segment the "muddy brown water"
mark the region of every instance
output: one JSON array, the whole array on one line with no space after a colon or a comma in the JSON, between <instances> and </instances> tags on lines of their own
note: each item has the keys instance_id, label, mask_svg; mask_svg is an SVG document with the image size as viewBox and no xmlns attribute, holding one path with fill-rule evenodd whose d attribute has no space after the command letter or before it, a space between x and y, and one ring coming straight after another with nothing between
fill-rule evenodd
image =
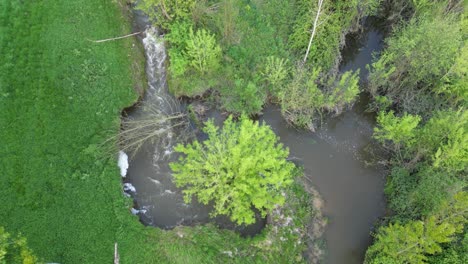
<instances>
[{"instance_id":1,"label":"muddy brown water","mask_svg":"<svg viewBox=\"0 0 468 264\"><path fill-rule=\"evenodd\" d=\"M375 121L375 115L365 111L368 101L365 95L361 95L358 101L352 109L336 117L328 119L322 127L315 133L300 131L288 126L277 107L271 106L265 109L261 120L270 125L285 146L289 148L291 157L304 167L306 176L317 189L325 202L323 213L329 219L324 235L327 253L324 263L333 264L354 264L363 263L365 251L371 242L370 234L376 221L385 214L385 200L383 192L384 184L384 169L376 166L367 166L374 158L372 149L375 149L371 138ZM368 71L365 65L371 62L373 55L377 56L383 45L383 34L379 29L378 21L369 18L365 23L363 32L348 36L346 40L347 45L342 52L343 62L339 71L360 70L361 86L365 87Z\"/></svg>"},{"instance_id":2,"label":"muddy brown water","mask_svg":"<svg viewBox=\"0 0 468 264\"><path fill-rule=\"evenodd\" d=\"M365 96L361 96L360 102L352 109L339 116L328 119L316 133L296 130L287 125L276 106L267 106L260 120L271 126L283 144L289 148L292 159L303 166L307 177L318 190L325 201L324 212L329 221L324 236L326 244L327 256L324 262L331 264L347 264L362 263L365 251L371 240L370 233L376 220L384 214L385 206L383 191L384 179L383 170L365 164L372 158L367 150L372 145L371 134L375 123L373 114L365 113L364 108L366 104ZM159 144L146 144L130 160L130 165L124 182L132 184L137 191L128 193L135 199L136 212L144 224L169 229L179 225L190 225L214 222L222 228L234 229L234 225L225 218L217 218L213 220L209 217L210 207L195 203L184 203L181 191L173 183L169 163L177 158L172 149L175 144L174 135L178 131L170 131ZM138 118L145 115L145 105L155 104L162 108L166 107L162 101L169 96L165 82L165 52L161 37L155 30L148 30L145 36L144 41L147 58L147 72L150 88L142 101L141 106L133 110L129 115ZM382 34L377 31L372 24L366 23L364 33L347 37L347 45L342 53L344 61L339 71L360 69L362 81L368 75L365 65L371 61L372 53L378 51L382 45ZM258 234L265 225L265 219L259 219L255 225L236 227L235 230L246 236ZM140 28L147 25L147 21L137 16L137 23Z\"/></svg>"}]
</instances>

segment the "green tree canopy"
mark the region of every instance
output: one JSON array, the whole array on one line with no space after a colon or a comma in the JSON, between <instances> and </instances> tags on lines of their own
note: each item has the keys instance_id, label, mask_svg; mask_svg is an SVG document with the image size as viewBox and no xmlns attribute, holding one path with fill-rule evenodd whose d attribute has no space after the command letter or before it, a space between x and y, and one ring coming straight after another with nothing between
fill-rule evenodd
<instances>
[{"instance_id":1,"label":"green tree canopy","mask_svg":"<svg viewBox=\"0 0 468 264\"><path fill-rule=\"evenodd\" d=\"M190 64L197 70L201 73L206 73L214 71L218 68L220 64L221 54L221 49L216 40L215 36L211 34L205 29L199 29L195 34L191 28L189 34L189 38L187 42L187 54L190 59Z\"/></svg>"},{"instance_id":2,"label":"green tree canopy","mask_svg":"<svg viewBox=\"0 0 468 264\"><path fill-rule=\"evenodd\" d=\"M428 260L427 255L432 255L442 251L441 244L449 242L453 240L455 234L463 232L464 226L467 222L468 210L468 194L465 192L460 192L455 195L453 200L441 211L437 214L428 218L424 221L411 221L405 224L394 223L380 229L376 236L376 241L367 251L365 263L373 264L396 263L412 263L417 264L424 263Z\"/></svg>"},{"instance_id":3,"label":"green tree canopy","mask_svg":"<svg viewBox=\"0 0 468 264\"><path fill-rule=\"evenodd\" d=\"M405 26L396 31L393 36L387 39L387 47L378 60L372 64L369 79L369 88L372 96L384 95L401 110L414 114L426 116L441 102L435 99L434 94L439 90L438 85L442 79L449 77L449 72L457 57L462 43L460 21L452 15L439 15L434 17L423 16L412 20ZM446 87L457 98L464 90L457 87ZM458 78L459 74L452 72Z\"/></svg>"},{"instance_id":4,"label":"green tree canopy","mask_svg":"<svg viewBox=\"0 0 468 264\"><path fill-rule=\"evenodd\" d=\"M404 145L411 146L415 142L416 130L421 118L418 116L409 115L405 113L402 117L396 117L393 111L386 113L381 111L377 118L378 126L374 130L374 137L378 140L383 143L386 141L391 141L395 144L397 149Z\"/></svg>"},{"instance_id":5,"label":"green tree canopy","mask_svg":"<svg viewBox=\"0 0 468 264\"><path fill-rule=\"evenodd\" d=\"M211 216L226 215L239 224L252 224L255 220L254 207L264 216L277 205L281 205L286 201L281 191L291 184L294 174L294 164L286 160L289 154L288 150L278 143L278 139L270 127L253 122L245 115L240 118L238 123L234 122L231 117L227 119L221 129L215 126L212 120L207 122L204 131L210 138L200 143L196 141L185 146L180 144L176 146L175 151L185 154L177 162L171 163L176 185L184 188L185 201L189 202L194 196L203 204L213 203L214 209Z\"/></svg>"},{"instance_id":6,"label":"green tree canopy","mask_svg":"<svg viewBox=\"0 0 468 264\"><path fill-rule=\"evenodd\" d=\"M13 237L2 227L0 227L0 264L15 263L29 264L33 264L40 263L37 257L33 255L32 251L27 247L26 239L20 236Z\"/></svg>"}]
</instances>

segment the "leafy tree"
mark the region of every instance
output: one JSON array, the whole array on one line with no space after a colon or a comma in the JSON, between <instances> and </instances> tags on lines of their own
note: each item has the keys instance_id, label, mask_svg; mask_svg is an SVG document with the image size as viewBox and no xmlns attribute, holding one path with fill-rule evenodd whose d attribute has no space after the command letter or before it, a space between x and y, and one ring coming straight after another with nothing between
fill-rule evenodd
<instances>
[{"instance_id":1,"label":"leafy tree","mask_svg":"<svg viewBox=\"0 0 468 264\"><path fill-rule=\"evenodd\" d=\"M387 48L381 55L379 59L372 64L369 79L369 89L373 96L384 95L403 111L424 116L430 115L430 110L436 109L437 103L433 95L437 90L436 85L447 74L454 63L461 44L461 38L459 21L451 16L444 16L415 18L407 25L399 29L387 41Z\"/></svg>"},{"instance_id":2,"label":"leafy tree","mask_svg":"<svg viewBox=\"0 0 468 264\"><path fill-rule=\"evenodd\" d=\"M388 142L392 143L391 147L398 152L400 158L399 162L403 162L405 157L414 156L413 163L424 158L432 160L433 166L451 172L463 172L466 168L466 164L468 161L468 111L461 109L457 111L440 111L433 113L433 116L423 127L417 128L421 118L417 116L405 114L400 117L396 117L392 111L386 113L381 111L377 118L378 126L374 131L374 138L385 144Z\"/></svg>"},{"instance_id":3,"label":"leafy tree","mask_svg":"<svg viewBox=\"0 0 468 264\"><path fill-rule=\"evenodd\" d=\"M448 73L442 77L442 83L437 88L437 92L444 95L452 105L460 105L465 107L468 106L468 46L464 45L456 59L454 65L450 69Z\"/></svg>"},{"instance_id":4,"label":"leafy tree","mask_svg":"<svg viewBox=\"0 0 468 264\"><path fill-rule=\"evenodd\" d=\"M342 112L346 107L353 104L359 93L359 71L353 72L349 71L338 77L332 77L327 81L322 80L326 78L320 78L321 73L319 68L315 68L309 69L299 64L292 72L292 80L286 85L286 89L281 89L278 93L283 115L287 121L296 126L309 128L310 130L314 130L316 125L315 121L326 111L338 114ZM319 88L321 83L330 88Z\"/></svg>"},{"instance_id":5,"label":"leafy tree","mask_svg":"<svg viewBox=\"0 0 468 264\"><path fill-rule=\"evenodd\" d=\"M405 113L402 117L396 117L393 111L386 113L382 111L378 114L377 120L378 126L374 130L374 138L385 144L386 141L391 141L395 146L395 150L399 151L402 146L412 146L416 141L416 129L421 119L419 116L409 115Z\"/></svg>"},{"instance_id":6,"label":"leafy tree","mask_svg":"<svg viewBox=\"0 0 468 264\"><path fill-rule=\"evenodd\" d=\"M289 69L287 65L287 60L278 58L273 56L266 57L266 59L260 74L266 83L269 90L276 96L277 96L279 92L283 87L285 81L289 73Z\"/></svg>"},{"instance_id":7,"label":"leafy tree","mask_svg":"<svg viewBox=\"0 0 468 264\"><path fill-rule=\"evenodd\" d=\"M40 262L37 257L33 255L32 251L27 247L26 239L20 236L14 237L7 233L3 227L0 227L0 264L14 263L31 264L35 264Z\"/></svg>"},{"instance_id":8,"label":"leafy tree","mask_svg":"<svg viewBox=\"0 0 468 264\"><path fill-rule=\"evenodd\" d=\"M189 20L191 16L193 8L195 7L197 0L139 0L138 3L137 8L145 12L157 25L167 28L171 24L168 22L173 22L179 20Z\"/></svg>"},{"instance_id":9,"label":"leafy tree","mask_svg":"<svg viewBox=\"0 0 468 264\"><path fill-rule=\"evenodd\" d=\"M327 94L327 98L324 106L328 111L332 111L338 114L342 112L347 106L351 106L355 101L360 91L359 88L359 70L355 71L348 71L344 73L340 76L338 81L333 80L334 84L329 86L333 88Z\"/></svg>"},{"instance_id":10,"label":"leafy tree","mask_svg":"<svg viewBox=\"0 0 468 264\"><path fill-rule=\"evenodd\" d=\"M261 87L257 86L254 82L241 79L237 79L234 81L234 85L228 85L221 89L221 93L222 97L221 99L222 105L226 110L237 115L244 113L251 115L259 113L261 111L266 99L266 94L265 90Z\"/></svg>"},{"instance_id":11,"label":"leafy tree","mask_svg":"<svg viewBox=\"0 0 468 264\"><path fill-rule=\"evenodd\" d=\"M465 184L459 179L456 176L434 168L432 166L420 164L421 168L415 173L411 175L407 169L397 167L393 169L391 174L387 178L387 184L384 191L387 195L388 206L398 215L394 218L405 220L412 219L418 219L431 216L443 210L447 202L453 199L454 194L462 190Z\"/></svg>"},{"instance_id":12,"label":"leafy tree","mask_svg":"<svg viewBox=\"0 0 468 264\"><path fill-rule=\"evenodd\" d=\"M459 240L452 244L440 254L429 258L429 263L434 264L453 264L468 263L468 232L466 232Z\"/></svg>"},{"instance_id":13,"label":"leafy tree","mask_svg":"<svg viewBox=\"0 0 468 264\"><path fill-rule=\"evenodd\" d=\"M434 113L434 115L424 126L420 135L420 145L419 143L420 152L426 153L433 161L433 165L437 168L441 168L450 172L462 172L466 170L466 164L468 164L468 112L463 109L456 111L441 111Z\"/></svg>"},{"instance_id":14,"label":"leafy tree","mask_svg":"<svg viewBox=\"0 0 468 264\"><path fill-rule=\"evenodd\" d=\"M237 25L239 14L239 1L233 0L224 0L219 3L219 11L214 15L213 19L218 30L221 34L223 43L230 44L238 43L240 40L239 31L238 33Z\"/></svg>"},{"instance_id":15,"label":"leafy tree","mask_svg":"<svg viewBox=\"0 0 468 264\"><path fill-rule=\"evenodd\" d=\"M200 143L196 141L185 146L180 144L176 146L175 151L185 154L176 162L171 164L176 185L184 188L185 201L189 202L194 196L203 204L213 203L214 209L211 216L226 215L239 224L252 224L255 220L253 207L264 216L277 205L281 205L286 201L281 191L292 183L294 165L286 159L288 155L288 150L278 143L278 139L270 127L253 122L245 115L240 118L239 123L235 123L230 116L220 130L212 121L207 122L204 131L210 139Z\"/></svg>"},{"instance_id":16,"label":"leafy tree","mask_svg":"<svg viewBox=\"0 0 468 264\"><path fill-rule=\"evenodd\" d=\"M306 127L312 130L315 129L314 121L317 113L321 113L321 109L325 103L325 94L318 88L317 81L320 73L320 69L313 69L309 73L304 67L299 66L294 69L292 81L279 93L279 97L281 105L282 114L289 123L301 127Z\"/></svg>"},{"instance_id":17,"label":"leafy tree","mask_svg":"<svg viewBox=\"0 0 468 264\"><path fill-rule=\"evenodd\" d=\"M324 1L297 0L293 2L296 8L294 19L289 37L289 45L299 56L303 57L307 50L314 24L316 24L316 31L307 61L308 64L327 71L336 66L339 60L335 59L339 56L341 45L341 41L346 33L358 26L361 18L375 11L379 4L379 0L368 0L360 1L352 0ZM321 2L322 3L317 23L314 23L319 7Z\"/></svg>"},{"instance_id":18,"label":"leafy tree","mask_svg":"<svg viewBox=\"0 0 468 264\"><path fill-rule=\"evenodd\" d=\"M185 74L189 67L189 60L186 55L187 43L189 39L189 33L192 27L191 23L185 21L173 22L169 27L169 33L165 37L169 44L168 54L170 59L169 72L171 78L176 78Z\"/></svg>"},{"instance_id":19,"label":"leafy tree","mask_svg":"<svg viewBox=\"0 0 468 264\"><path fill-rule=\"evenodd\" d=\"M191 28L189 31L189 38L187 42L187 54L190 60L190 65L202 74L208 73L217 70L220 64L221 54L221 47L217 44L215 36L211 34L204 29L200 29L195 34Z\"/></svg>"},{"instance_id":20,"label":"leafy tree","mask_svg":"<svg viewBox=\"0 0 468 264\"><path fill-rule=\"evenodd\" d=\"M403 225L396 223L380 229L376 236L376 242L367 250L365 263L375 264L380 263L387 263L381 260L389 260L389 263L413 263L417 264L427 262L427 254L432 255L442 251L441 244L449 242L453 240L455 234L463 231L463 226L466 224L468 215L468 194L465 192L461 192L454 196L453 202L447 206L447 210L429 218L425 221L411 221Z\"/></svg>"},{"instance_id":21,"label":"leafy tree","mask_svg":"<svg viewBox=\"0 0 468 264\"><path fill-rule=\"evenodd\" d=\"M395 224L391 224L387 227L382 228L376 238L377 240L375 244L369 248L368 253L371 257L373 254L382 255L386 258L393 260L396 263L423 263L427 258L424 254L433 254L441 251L440 243L449 242L451 237L455 233L455 229L449 225L437 225L433 218L427 223L420 221L411 222L405 225ZM382 256L375 261L365 261L368 263L382 263Z\"/></svg>"},{"instance_id":22,"label":"leafy tree","mask_svg":"<svg viewBox=\"0 0 468 264\"><path fill-rule=\"evenodd\" d=\"M176 21L169 26L170 32L165 36L170 45L168 52L170 60L168 81L171 91L178 96L184 95L191 96L203 94L206 90L215 86L218 84L217 76L217 70L220 66L221 54L221 48L216 43L215 37L203 29L199 30L195 33L193 31L193 24L185 21Z\"/></svg>"}]
</instances>

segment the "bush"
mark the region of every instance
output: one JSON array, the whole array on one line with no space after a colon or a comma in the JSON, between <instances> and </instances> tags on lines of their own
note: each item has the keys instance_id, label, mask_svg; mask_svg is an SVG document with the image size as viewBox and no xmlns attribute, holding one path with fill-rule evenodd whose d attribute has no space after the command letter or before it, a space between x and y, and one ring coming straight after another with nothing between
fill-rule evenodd
<instances>
[{"instance_id":1,"label":"bush","mask_svg":"<svg viewBox=\"0 0 468 264\"><path fill-rule=\"evenodd\" d=\"M262 87L258 87L254 82L250 81L246 81L243 79L238 79L234 81L234 86L232 87L229 85L221 89L221 94L222 96L221 101L224 108L228 111L237 115L243 113L250 115L256 114L260 112L266 99L266 91Z\"/></svg>"},{"instance_id":2,"label":"bush","mask_svg":"<svg viewBox=\"0 0 468 264\"><path fill-rule=\"evenodd\" d=\"M176 146L175 150L185 155L176 162L171 164L176 185L184 188L185 201L189 202L194 196L203 204L213 203L214 209L211 216L226 215L239 224L252 224L255 220L254 208L259 211L263 217L277 205L284 205L285 199L281 191L292 184L293 173L295 166L286 159L289 153L282 145L278 143L278 139L270 127L253 122L244 115L240 119L239 123L235 123L231 117L226 120L222 129L217 128L212 121L207 122L204 131L210 138L202 143L196 142L185 146L180 144Z\"/></svg>"}]
</instances>

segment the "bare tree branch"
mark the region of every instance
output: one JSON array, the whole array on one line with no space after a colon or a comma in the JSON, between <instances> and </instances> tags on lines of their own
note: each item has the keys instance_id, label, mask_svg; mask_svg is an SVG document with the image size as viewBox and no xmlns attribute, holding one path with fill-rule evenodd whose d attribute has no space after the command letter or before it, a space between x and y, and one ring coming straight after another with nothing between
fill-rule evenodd
<instances>
[{"instance_id":1,"label":"bare tree branch","mask_svg":"<svg viewBox=\"0 0 468 264\"><path fill-rule=\"evenodd\" d=\"M310 48L314 38L318 24L319 17L321 12L322 5L324 0L318 0L318 4L316 16L314 22L312 31L308 46L306 53L304 57L303 63L305 63L308 57L310 50Z\"/></svg>"},{"instance_id":2,"label":"bare tree branch","mask_svg":"<svg viewBox=\"0 0 468 264\"><path fill-rule=\"evenodd\" d=\"M133 33L123 36L112 38L105 39L99 40L89 40L88 38L88 40L96 43L100 43L104 42L117 40L126 38L137 35L143 33L141 32L136 32L134 33Z\"/></svg>"}]
</instances>

